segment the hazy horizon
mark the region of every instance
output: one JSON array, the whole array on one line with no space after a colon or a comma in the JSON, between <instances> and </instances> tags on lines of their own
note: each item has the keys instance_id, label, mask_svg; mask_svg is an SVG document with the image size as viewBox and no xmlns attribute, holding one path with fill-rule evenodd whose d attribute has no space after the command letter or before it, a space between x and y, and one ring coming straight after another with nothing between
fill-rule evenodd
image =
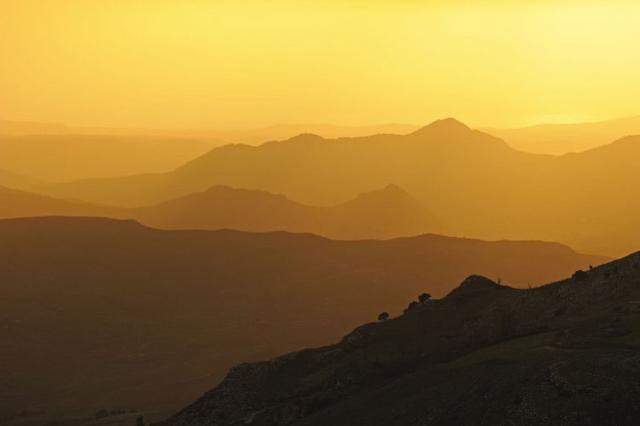
<instances>
[{"instance_id":1,"label":"hazy horizon","mask_svg":"<svg viewBox=\"0 0 640 426\"><path fill-rule=\"evenodd\" d=\"M164 132L197 131L242 132L262 130L280 127L302 128L307 127L319 127L323 126L347 129L370 128L389 126L400 126L417 129L437 121L450 118L463 122L473 128L491 130L506 130L531 128L541 126L594 124L631 119L640 118L640 112L619 116L611 116L594 119L583 119L563 117L559 116L528 123L511 125L499 125L492 123L475 123L464 121L455 116L437 115L422 122L397 121L385 120L365 122L332 122L324 121L290 122L285 121L269 123L258 125L216 126L212 124L205 124L198 126L180 126L176 127L164 126L160 123L156 126L112 126L96 124L86 124L48 120L20 119L0 115L0 123L7 123L21 125L36 125L57 126L61 128L67 128L71 130L136 131L143 135L145 131L154 132L159 131Z\"/></svg>"}]
</instances>

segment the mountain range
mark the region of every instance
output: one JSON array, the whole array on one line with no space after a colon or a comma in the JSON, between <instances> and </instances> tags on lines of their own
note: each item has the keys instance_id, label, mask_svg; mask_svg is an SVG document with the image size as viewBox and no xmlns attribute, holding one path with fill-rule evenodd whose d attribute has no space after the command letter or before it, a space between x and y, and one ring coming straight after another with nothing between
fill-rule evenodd
<instances>
[{"instance_id":1,"label":"mountain range","mask_svg":"<svg viewBox=\"0 0 640 426\"><path fill-rule=\"evenodd\" d=\"M613 141L627 136L640 134L640 116L633 116L624 118L594 122L576 123L542 124L527 127L502 129L488 128L482 130L508 141L510 146L522 151L545 154L560 155L572 152L580 152L606 145Z\"/></svg>"},{"instance_id":2,"label":"mountain range","mask_svg":"<svg viewBox=\"0 0 640 426\"><path fill-rule=\"evenodd\" d=\"M525 153L513 149L500 139L470 128L453 119L444 119L407 135L380 135L356 138L325 139L314 135L302 135L283 141L266 143L259 146L229 145L218 148L168 173L139 175L105 179L91 179L40 188L41 192L58 197L80 199L90 202L123 207L140 207L203 191L218 185L259 190L282 194L299 203L321 206L343 203L360 194L394 183L408 192L429 209L435 217L446 218L449 224L442 233L486 239L541 239L566 243L583 251L617 256L630 252L640 243L640 234L635 225L635 217L640 205L633 183L638 181L637 171L640 166L640 137L627 137L605 146L581 153L554 156Z\"/></svg>"},{"instance_id":3,"label":"mountain range","mask_svg":"<svg viewBox=\"0 0 640 426\"><path fill-rule=\"evenodd\" d=\"M400 134L414 131L419 127L411 124L388 124L355 126L330 124L280 124L262 127L243 129L205 128L163 129L98 127L91 127L71 126L58 123L35 122L0 120L0 136L53 135L83 135L156 137L180 139L196 139L219 145L227 143L246 143L255 144L270 140L286 139L304 133L315 133L327 138L367 136L373 134Z\"/></svg>"},{"instance_id":4,"label":"mountain range","mask_svg":"<svg viewBox=\"0 0 640 426\"><path fill-rule=\"evenodd\" d=\"M335 241L307 234L271 233L249 233L234 231L164 231L145 227L135 222L100 218L43 217L0 220L0 280L4 288L0 302L0 424L66 424L65 419L77 419L69 424L89 424L86 418L101 409L147 411L146 418L167 416L216 384L230 366L239 362L266 359L284 352L330 343L356 325L375 319L382 310L397 316L412 298L425 291L437 298L449 292L466 275L477 272L522 287L560 278L577 270L605 262L604 258L579 254L561 244L537 242L487 242L430 235L381 241ZM433 319L434 330L445 326Z\"/></svg>"},{"instance_id":5,"label":"mountain range","mask_svg":"<svg viewBox=\"0 0 640 426\"><path fill-rule=\"evenodd\" d=\"M205 141L211 146L232 143L242 143L254 145L267 141L288 139L300 134L311 133L327 138L358 137L379 134L406 134L418 130L419 126L411 124L391 124L360 126L352 126L329 124L283 124L251 129L163 129L88 127L69 126L56 123L43 123L0 120L0 135L9 136L40 135L86 135L155 137L181 139L193 139ZM640 134L640 116L629 117L592 122L583 122L540 124L523 127L504 128L494 127L480 127L481 130L505 140L511 147L525 152L555 155L584 151L608 144L625 136Z\"/></svg>"}]
</instances>

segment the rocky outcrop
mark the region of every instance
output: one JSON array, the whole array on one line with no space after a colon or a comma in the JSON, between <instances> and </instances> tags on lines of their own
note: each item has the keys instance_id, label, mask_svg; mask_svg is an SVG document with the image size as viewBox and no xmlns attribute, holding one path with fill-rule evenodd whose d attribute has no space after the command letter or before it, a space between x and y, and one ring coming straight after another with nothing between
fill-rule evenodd
<instances>
[{"instance_id":1,"label":"rocky outcrop","mask_svg":"<svg viewBox=\"0 0 640 426\"><path fill-rule=\"evenodd\" d=\"M629 302L637 299L640 292L640 253L589 271L586 275L528 290L517 290L478 276L469 277L446 297L394 319L360 326L336 345L294 353L271 361L238 366L220 385L168 421L169 425L214 425L363 424L535 424L541 422L558 424L628 424L640 410L632 401L640 396L640 338L624 343L619 340L640 333L640 325L634 316L639 314Z\"/></svg>"}]
</instances>

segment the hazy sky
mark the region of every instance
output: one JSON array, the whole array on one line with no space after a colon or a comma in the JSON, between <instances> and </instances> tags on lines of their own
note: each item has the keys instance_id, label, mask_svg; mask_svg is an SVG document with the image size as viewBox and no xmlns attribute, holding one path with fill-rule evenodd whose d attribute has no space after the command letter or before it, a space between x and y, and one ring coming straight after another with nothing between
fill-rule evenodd
<instances>
[{"instance_id":1,"label":"hazy sky","mask_svg":"<svg viewBox=\"0 0 640 426\"><path fill-rule=\"evenodd\" d=\"M312 123L365 124L396 122L421 124L445 116L455 116L473 125L511 126L546 121L579 121L640 114L640 6L630 2L509 2L417 1L379 0L325 1L83 0L0 0L0 119L66 122L77 125L169 127L249 127L280 123Z\"/></svg>"}]
</instances>

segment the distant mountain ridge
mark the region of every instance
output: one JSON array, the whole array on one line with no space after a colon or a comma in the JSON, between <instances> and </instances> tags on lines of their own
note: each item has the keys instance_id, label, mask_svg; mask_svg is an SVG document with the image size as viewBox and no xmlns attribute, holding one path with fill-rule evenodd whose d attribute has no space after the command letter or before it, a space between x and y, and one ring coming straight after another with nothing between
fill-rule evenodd
<instances>
[{"instance_id":1,"label":"distant mountain ridge","mask_svg":"<svg viewBox=\"0 0 640 426\"><path fill-rule=\"evenodd\" d=\"M214 144L207 141L185 138L131 135L72 134L49 134L3 135L0 122L0 168L6 168L17 173L28 175L44 181L59 182L88 178L101 178L132 174L170 171L185 162L208 151ZM46 130L49 126L42 126L42 131Z\"/></svg>"},{"instance_id":2,"label":"distant mountain ridge","mask_svg":"<svg viewBox=\"0 0 640 426\"><path fill-rule=\"evenodd\" d=\"M261 189L271 192L282 193L295 200L306 204L329 205L345 201L359 193L382 187L391 181L413 193L403 182L407 176L397 176L401 181L392 180L391 166L412 170L429 166L441 168L441 156L468 151L469 155L486 151L499 156L509 155L524 159L530 156L512 150L502 140L471 129L454 119L445 119L433 123L407 135L378 135L354 138L326 139L316 135L304 134L281 141L268 142L258 146L237 144L219 147L187 163L170 173L142 175L109 179L91 179L48 188L46 192L106 204L129 206L152 203L203 190L214 185ZM396 149L402 156L393 155ZM413 188L417 182L408 182ZM449 161L457 159L449 157Z\"/></svg>"},{"instance_id":3,"label":"distant mountain ridge","mask_svg":"<svg viewBox=\"0 0 640 426\"><path fill-rule=\"evenodd\" d=\"M269 140L278 140L290 138L303 133L314 133L326 138L367 136L373 134L404 134L414 131L418 126L410 124L393 123L374 125L339 125L326 123L288 124L279 124L270 126L244 129L195 128L171 129L135 128L72 126L57 123L0 120L0 136L52 135L76 135L133 136L193 139L212 142L214 146L229 143L240 143L257 144Z\"/></svg>"},{"instance_id":4,"label":"distant mountain ridge","mask_svg":"<svg viewBox=\"0 0 640 426\"><path fill-rule=\"evenodd\" d=\"M0 186L0 219L26 217L49 216L116 216L120 209L114 209L93 205L78 201L58 199L16 189Z\"/></svg>"},{"instance_id":5,"label":"distant mountain ridge","mask_svg":"<svg viewBox=\"0 0 640 426\"><path fill-rule=\"evenodd\" d=\"M201 193L196 193L156 205L137 209L114 208L70 200L58 199L21 191L0 187L0 218L34 217L41 216L87 216L135 219L147 225L162 229L200 229L204 230L231 229L258 232L281 231L316 234L335 239L385 239L436 232L442 228L442 222L431 215L428 210L402 189L394 185L389 185L382 189L362 194L350 201L333 207L306 206L292 201L283 196L256 190L237 189L220 186L213 187Z\"/></svg>"},{"instance_id":6,"label":"distant mountain ridge","mask_svg":"<svg viewBox=\"0 0 640 426\"><path fill-rule=\"evenodd\" d=\"M624 118L596 122L553 124L540 124L527 127L506 129L484 128L483 130L507 141L509 145L517 149L534 153L560 155L572 152L581 152L603 146L613 141L627 136L640 134L640 116L635 116Z\"/></svg>"},{"instance_id":7,"label":"distant mountain ridge","mask_svg":"<svg viewBox=\"0 0 640 426\"><path fill-rule=\"evenodd\" d=\"M468 127L454 119L445 119L433 123L407 135L379 135L355 138L325 139L318 136L303 135L282 141L265 143L259 146L229 145L215 149L169 173L140 175L108 179L86 180L44 188L43 192L59 197L80 199L101 204L135 207L163 202L218 185L254 189L286 195L290 199L306 205L330 206L345 202L360 194L394 183L404 189L429 209L434 216L447 219L449 226L441 232L485 239L538 239L564 242L583 251L619 255L632 251L640 244L640 232L633 224L640 207L640 198L636 196L633 184L639 182L637 171L640 167L640 138L634 137L593 150L559 157L526 153L513 149L501 139ZM611 209L615 205L625 209Z\"/></svg>"}]
</instances>

